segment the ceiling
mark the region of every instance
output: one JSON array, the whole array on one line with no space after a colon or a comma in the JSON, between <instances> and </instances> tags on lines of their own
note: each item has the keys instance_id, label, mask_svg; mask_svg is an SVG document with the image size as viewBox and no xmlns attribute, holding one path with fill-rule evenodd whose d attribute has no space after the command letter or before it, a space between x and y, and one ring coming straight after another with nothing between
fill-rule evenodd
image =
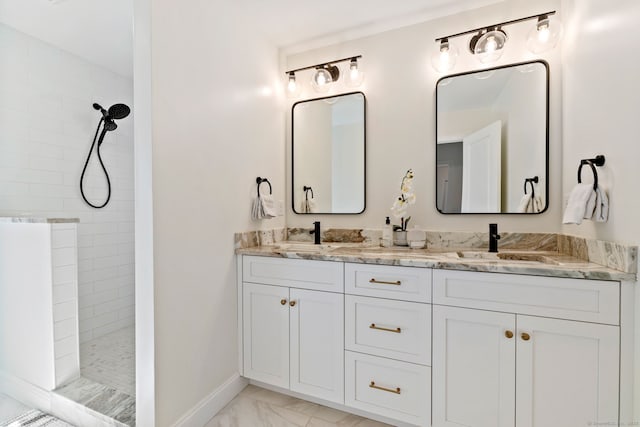
<instances>
[{"instance_id":1,"label":"ceiling","mask_svg":"<svg viewBox=\"0 0 640 427\"><path fill-rule=\"evenodd\" d=\"M49 0L0 0L0 22L18 30L115 72L124 76L132 76L133 58L132 52L133 40L133 19L132 0Z\"/></svg>"},{"instance_id":2,"label":"ceiling","mask_svg":"<svg viewBox=\"0 0 640 427\"><path fill-rule=\"evenodd\" d=\"M502 1L496 0L325 0L321 3L296 0L234 0L234 4L242 11L252 11L247 16L253 26L277 47L286 49L313 41L331 41L331 36L340 33L350 33L340 39L360 37L370 33L386 30ZM133 0L20 0L0 0L0 22L125 76L132 76L133 17ZM321 4L321 7L310 7L315 4Z\"/></svg>"}]
</instances>

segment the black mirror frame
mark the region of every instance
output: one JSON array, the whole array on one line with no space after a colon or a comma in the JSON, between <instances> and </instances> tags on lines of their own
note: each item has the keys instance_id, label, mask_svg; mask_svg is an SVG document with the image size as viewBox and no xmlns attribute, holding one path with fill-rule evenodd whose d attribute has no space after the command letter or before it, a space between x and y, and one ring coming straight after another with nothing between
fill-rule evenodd
<instances>
[{"instance_id":1,"label":"black mirror frame","mask_svg":"<svg viewBox=\"0 0 640 427\"><path fill-rule=\"evenodd\" d=\"M439 209L437 203L437 166L434 170L435 180L435 203L436 209L440 214L447 215L539 215L547 211L549 207L549 133L550 85L550 69L547 61L539 59L538 60L528 61L504 65L486 69L476 70L443 76L436 82L435 91L435 147L436 153L435 157L437 165L438 115L438 86L441 81L447 79L471 74L482 73L489 71L537 63L541 64L545 67L546 79L545 101L546 111L545 118L546 122L545 137L545 160L546 164L545 173L545 192L546 198L544 207L540 212L534 213L512 212L444 212Z\"/></svg>"},{"instance_id":2,"label":"black mirror frame","mask_svg":"<svg viewBox=\"0 0 640 427\"><path fill-rule=\"evenodd\" d=\"M361 90L352 92L337 94L323 97L304 100L296 102L291 106L291 207L294 214L301 215L358 215L364 213L366 209L367 167L366 143L367 139L367 100L365 95ZM328 212L314 212L310 213L298 212L295 205L294 188L295 190L294 165L294 111L296 106L303 103L351 95L360 94L363 98L363 125L364 129L363 136L363 159L364 163L363 167L364 177L363 200L363 207L361 211L357 212L340 213Z\"/></svg>"}]
</instances>

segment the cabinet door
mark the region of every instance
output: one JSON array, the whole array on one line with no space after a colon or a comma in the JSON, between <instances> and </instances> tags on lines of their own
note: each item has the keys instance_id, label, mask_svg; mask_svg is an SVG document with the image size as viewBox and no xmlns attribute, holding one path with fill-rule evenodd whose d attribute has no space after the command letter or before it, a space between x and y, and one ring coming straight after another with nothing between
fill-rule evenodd
<instances>
[{"instance_id":1,"label":"cabinet door","mask_svg":"<svg viewBox=\"0 0 640 427\"><path fill-rule=\"evenodd\" d=\"M344 404L344 295L333 293L295 289L290 289L291 312L290 345L290 390L339 403Z\"/></svg>"},{"instance_id":2,"label":"cabinet door","mask_svg":"<svg viewBox=\"0 0 640 427\"><path fill-rule=\"evenodd\" d=\"M288 288L275 286L243 283L243 328L244 358L244 376L273 385L288 388L289 384L289 309Z\"/></svg>"},{"instance_id":3,"label":"cabinet door","mask_svg":"<svg viewBox=\"0 0 640 427\"><path fill-rule=\"evenodd\" d=\"M513 426L515 417L515 315L486 311L433 305L433 355L432 366L433 388L432 395L433 427L500 427Z\"/></svg>"},{"instance_id":4,"label":"cabinet door","mask_svg":"<svg viewBox=\"0 0 640 427\"><path fill-rule=\"evenodd\" d=\"M518 315L517 320L517 396L516 421L518 427L546 427L550 426L579 427L590 425L618 425L619 375L619 327L614 326Z\"/></svg>"}]
</instances>

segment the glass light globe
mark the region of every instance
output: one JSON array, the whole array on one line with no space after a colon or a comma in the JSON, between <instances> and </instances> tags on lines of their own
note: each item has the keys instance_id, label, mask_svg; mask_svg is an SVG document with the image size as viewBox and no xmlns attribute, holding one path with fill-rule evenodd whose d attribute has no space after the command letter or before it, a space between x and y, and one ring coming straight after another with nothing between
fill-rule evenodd
<instances>
[{"instance_id":1,"label":"glass light globe","mask_svg":"<svg viewBox=\"0 0 640 427\"><path fill-rule=\"evenodd\" d=\"M481 63L489 63L497 61L502 56L507 38L506 33L500 29L496 28L485 33L478 38L477 39L473 48L474 53ZM474 43L474 39L472 39L472 43Z\"/></svg>"},{"instance_id":2,"label":"glass light globe","mask_svg":"<svg viewBox=\"0 0 640 427\"><path fill-rule=\"evenodd\" d=\"M323 93L329 91L329 84L334 81L332 75L327 68L318 68L314 74L313 74L311 82L314 89L317 92Z\"/></svg>"},{"instance_id":3,"label":"glass light globe","mask_svg":"<svg viewBox=\"0 0 640 427\"><path fill-rule=\"evenodd\" d=\"M453 45L451 45L447 39L442 39L439 50L435 52L431 55L431 62L434 69L440 73L445 73L451 71L455 66L458 55L458 49Z\"/></svg>"},{"instance_id":4,"label":"glass light globe","mask_svg":"<svg viewBox=\"0 0 640 427\"><path fill-rule=\"evenodd\" d=\"M527 39L527 48L533 53L538 54L552 49L556 46L562 35L562 25L559 19L543 15L539 17L535 26L529 31Z\"/></svg>"},{"instance_id":5,"label":"glass light globe","mask_svg":"<svg viewBox=\"0 0 640 427\"><path fill-rule=\"evenodd\" d=\"M345 73L345 85L349 87L355 87L359 86L363 83L364 79L364 73L361 69L358 63L357 58L352 58Z\"/></svg>"},{"instance_id":6,"label":"glass light globe","mask_svg":"<svg viewBox=\"0 0 640 427\"><path fill-rule=\"evenodd\" d=\"M289 98L293 98L298 97L301 91L301 86L296 80L296 78L295 73L292 72L287 75L286 90L287 95Z\"/></svg>"}]
</instances>

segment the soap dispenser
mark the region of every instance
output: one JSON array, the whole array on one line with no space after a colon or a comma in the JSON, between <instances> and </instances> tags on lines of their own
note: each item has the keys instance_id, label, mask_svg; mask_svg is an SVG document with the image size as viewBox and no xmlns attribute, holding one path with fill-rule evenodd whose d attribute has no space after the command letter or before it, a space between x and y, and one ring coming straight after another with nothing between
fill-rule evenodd
<instances>
[{"instance_id":1,"label":"soap dispenser","mask_svg":"<svg viewBox=\"0 0 640 427\"><path fill-rule=\"evenodd\" d=\"M381 246L384 247L391 247L393 244L393 228L389 217L386 217L385 225L384 226L382 232Z\"/></svg>"}]
</instances>

